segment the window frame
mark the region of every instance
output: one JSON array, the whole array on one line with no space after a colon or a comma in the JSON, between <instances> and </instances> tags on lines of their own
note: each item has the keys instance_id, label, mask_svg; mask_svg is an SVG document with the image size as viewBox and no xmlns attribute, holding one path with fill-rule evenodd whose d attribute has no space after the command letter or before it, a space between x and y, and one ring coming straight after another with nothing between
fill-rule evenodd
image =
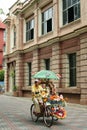
<instances>
[{"instance_id":1,"label":"window frame","mask_svg":"<svg viewBox=\"0 0 87 130\"><path fill-rule=\"evenodd\" d=\"M80 18L81 16L80 16L80 0L77 0L77 2L73 3L74 2L73 0L62 0L62 19L63 19L63 25L69 24L70 23ZM70 16L72 16L72 15L70 15L70 13L73 14L72 20ZM64 1L67 1L64 3ZM77 11L76 11L76 8L77 8ZM78 14L76 15L76 13ZM70 1L71 1L71 4ZM72 11L71 8L72 8ZM70 4L68 5L68 4ZM66 15L66 17L65 16ZM70 16L69 16L70 15Z\"/></svg>"},{"instance_id":2,"label":"window frame","mask_svg":"<svg viewBox=\"0 0 87 130\"><path fill-rule=\"evenodd\" d=\"M69 86L72 87L76 86L76 53L70 53L72 54L68 54L69 64Z\"/></svg>"},{"instance_id":3,"label":"window frame","mask_svg":"<svg viewBox=\"0 0 87 130\"><path fill-rule=\"evenodd\" d=\"M45 64L45 68L46 70L50 70L50 58L46 59L44 59Z\"/></svg>"},{"instance_id":4,"label":"window frame","mask_svg":"<svg viewBox=\"0 0 87 130\"><path fill-rule=\"evenodd\" d=\"M3 51L5 54L6 50L6 44L4 44L3 47Z\"/></svg>"},{"instance_id":5,"label":"window frame","mask_svg":"<svg viewBox=\"0 0 87 130\"><path fill-rule=\"evenodd\" d=\"M41 13L41 21L42 19L41 24L41 35L44 35L52 31L53 31L53 6L52 6L48 8ZM48 21L50 21L50 30L48 30L48 26L46 25L48 25Z\"/></svg>"},{"instance_id":6,"label":"window frame","mask_svg":"<svg viewBox=\"0 0 87 130\"><path fill-rule=\"evenodd\" d=\"M31 86L31 80L32 74L31 76L32 67L32 63L30 61L28 64L28 82L29 80L28 85Z\"/></svg>"},{"instance_id":7,"label":"window frame","mask_svg":"<svg viewBox=\"0 0 87 130\"><path fill-rule=\"evenodd\" d=\"M13 41L13 45L15 48L16 44L16 26L14 24L13 35L13 39L14 37Z\"/></svg>"},{"instance_id":8,"label":"window frame","mask_svg":"<svg viewBox=\"0 0 87 130\"><path fill-rule=\"evenodd\" d=\"M4 30L3 37L4 42L6 42L6 30Z\"/></svg>"},{"instance_id":9,"label":"window frame","mask_svg":"<svg viewBox=\"0 0 87 130\"><path fill-rule=\"evenodd\" d=\"M34 30L35 22L34 18L27 20L26 23L26 42L27 42L34 39Z\"/></svg>"}]
</instances>

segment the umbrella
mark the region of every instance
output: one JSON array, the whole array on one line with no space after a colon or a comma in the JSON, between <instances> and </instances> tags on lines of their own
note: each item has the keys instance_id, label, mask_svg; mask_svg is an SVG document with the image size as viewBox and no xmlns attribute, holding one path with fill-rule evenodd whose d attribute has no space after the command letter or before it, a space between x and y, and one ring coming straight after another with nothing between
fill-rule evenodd
<instances>
[{"instance_id":1,"label":"umbrella","mask_svg":"<svg viewBox=\"0 0 87 130\"><path fill-rule=\"evenodd\" d=\"M42 79L53 79L57 80L61 78L57 76L53 71L47 70L42 70L38 72L33 76L33 78Z\"/></svg>"}]
</instances>

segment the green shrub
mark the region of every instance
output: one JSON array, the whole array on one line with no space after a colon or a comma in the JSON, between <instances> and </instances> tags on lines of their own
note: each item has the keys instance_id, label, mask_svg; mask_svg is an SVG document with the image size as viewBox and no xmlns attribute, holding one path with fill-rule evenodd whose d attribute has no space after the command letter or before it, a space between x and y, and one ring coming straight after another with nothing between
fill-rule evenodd
<instances>
[{"instance_id":1,"label":"green shrub","mask_svg":"<svg viewBox=\"0 0 87 130\"><path fill-rule=\"evenodd\" d=\"M17 90L17 86L13 86L13 91L16 91Z\"/></svg>"},{"instance_id":2,"label":"green shrub","mask_svg":"<svg viewBox=\"0 0 87 130\"><path fill-rule=\"evenodd\" d=\"M4 81L4 70L0 70L0 81Z\"/></svg>"}]
</instances>

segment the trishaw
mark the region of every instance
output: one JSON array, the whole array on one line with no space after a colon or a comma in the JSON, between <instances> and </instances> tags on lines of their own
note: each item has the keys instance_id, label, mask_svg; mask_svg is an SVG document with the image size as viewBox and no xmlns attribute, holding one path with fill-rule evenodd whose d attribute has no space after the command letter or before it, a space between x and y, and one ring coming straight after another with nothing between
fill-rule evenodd
<instances>
[{"instance_id":1,"label":"trishaw","mask_svg":"<svg viewBox=\"0 0 87 130\"><path fill-rule=\"evenodd\" d=\"M34 122L37 122L40 117L42 117L44 122L47 127L51 127L54 121L57 121L59 119L64 119L66 116L66 110L64 108L66 103L62 95L58 96L59 95L50 95L47 97L43 95L43 104L39 104L40 106L41 111L40 113L36 113L35 110L35 105L34 103L32 104L30 109L31 117ZM37 76L36 74L34 77L39 79L41 76ZM51 72L52 71L48 71L46 70L46 74L48 75L48 74L47 72ZM50 75L50 73L48 77L49 79L51 79L53 78L49 78ZM44 79L47 79L47 77L45 78L46 77L42 77ZM40 75L40 71L41 72L40 70L39 75ZM58 79L57 76L56 78ZM52 73L53 75L53 72Z\"/></svg>"}]
</instances>

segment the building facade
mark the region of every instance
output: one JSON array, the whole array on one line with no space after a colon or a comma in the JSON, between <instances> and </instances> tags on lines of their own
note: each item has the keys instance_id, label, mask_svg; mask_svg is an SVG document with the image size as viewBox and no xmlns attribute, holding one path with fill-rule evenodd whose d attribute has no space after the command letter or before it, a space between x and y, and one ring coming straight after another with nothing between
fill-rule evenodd
<instances>
[{"instance_id":1,"label":"building facade","mask_svg":"<svg viewBox=\"0 0 87 130\"><path fill-rule=\"evenodd\" d=\"M5 20L7 36L6 47L6 55L4 55L4 59L6 63L5 68L5 86L7 92L13 92L13 85L16 85L18 88L19 96L29 96L29 94L33 80L32 76L40 70L45 69L49 69L53 71L57 74L61 74L62 78L58 81L54 81L57 87L58 94L62 94L69 99L69 103L70 102L78 103L87 105L87 85L86 87L87 79L87 17L87 13L86 9L87 1L85 0L44 0L27 0L23 3L18 0L9 10L8 16Z\"/></svg>"},{"instance_id":2,"label":"building facade","mask_svg":"<svg viewBox=\"0 0 87 130\"><path fill-rule=\"evenodd\" d=\"M5 25L1 20L0 23L0 70L4 69L3 68L4 63L3 54L5 51Z\"/></svg>"}]
</instances>

